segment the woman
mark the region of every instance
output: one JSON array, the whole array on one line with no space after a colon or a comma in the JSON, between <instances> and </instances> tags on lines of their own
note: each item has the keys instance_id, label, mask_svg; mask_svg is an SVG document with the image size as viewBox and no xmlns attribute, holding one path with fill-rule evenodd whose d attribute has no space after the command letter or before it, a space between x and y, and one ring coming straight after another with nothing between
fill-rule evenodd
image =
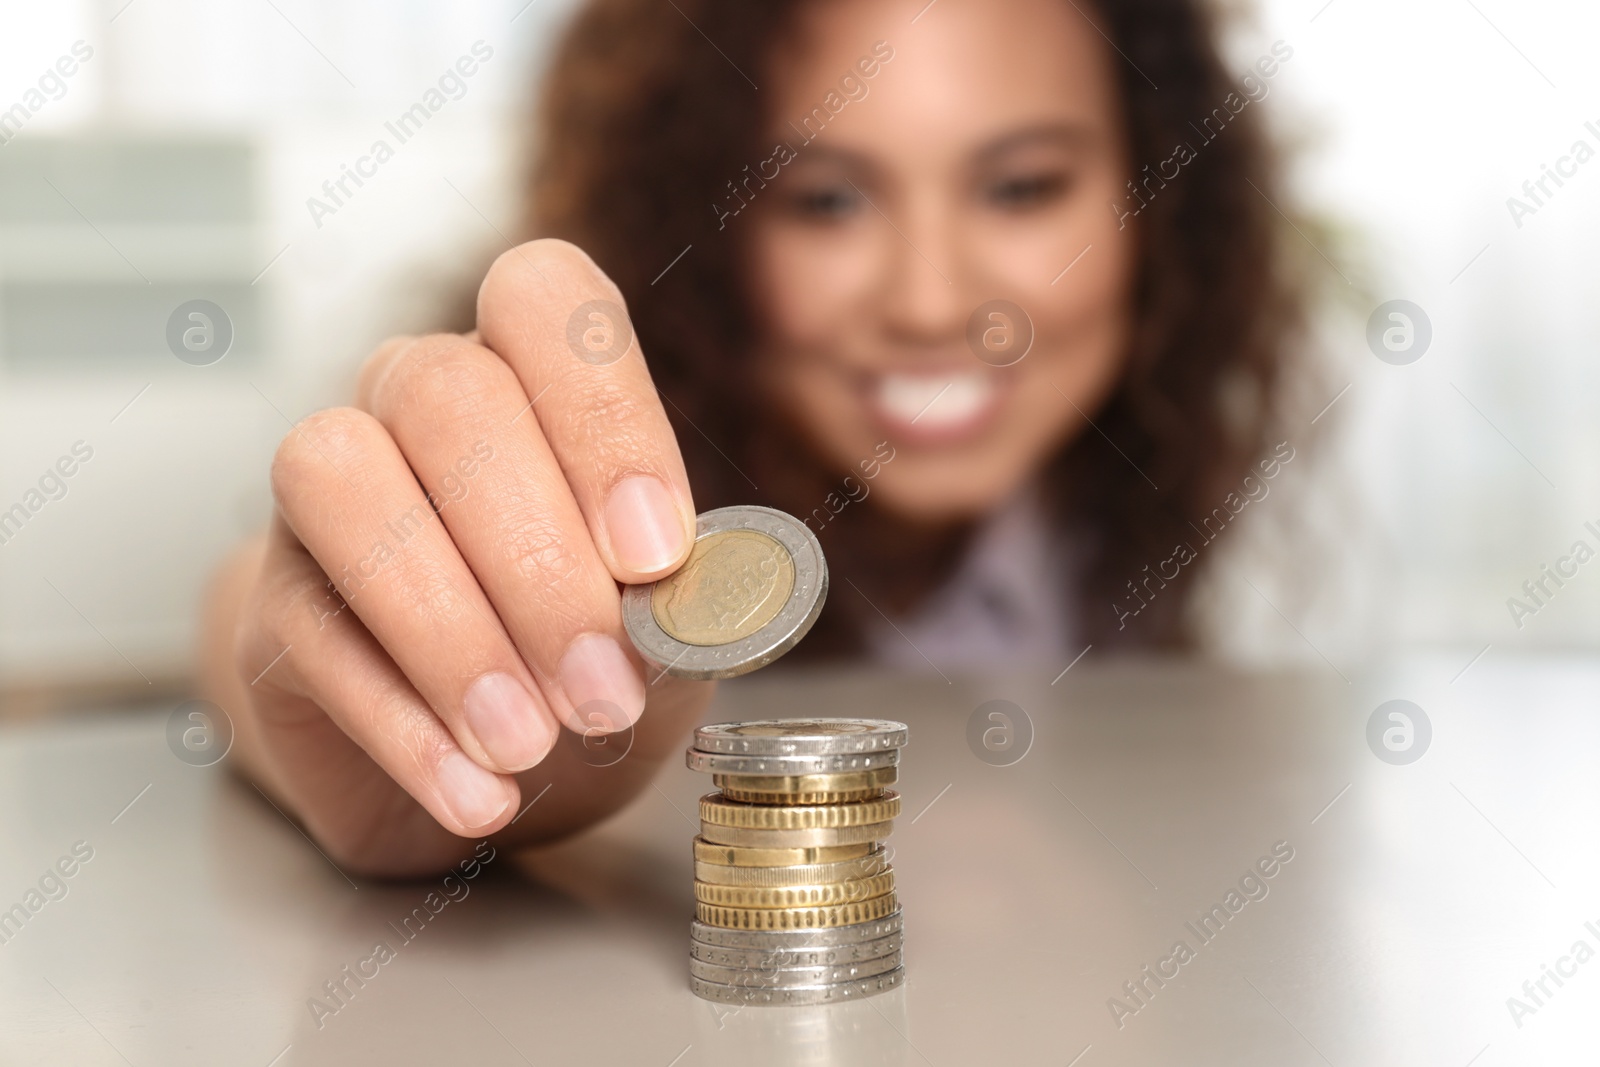
<instances>
[{"instance_id":1,"label":"woman","mask_svg":"<svg viewBox=\"0 0 1600 1067\"><path fill-rule=\"evenodd\" d=\"M1061 662L1088 642L1185 645L1185 605L1205 557L1131 601L1146 564L1169 558L1263 454L1281 355L1297 309L1274 248L1269 160L1249 95L1218 61L1208 20L1191 0L1082 5L1056 0L595 1L578 18L552 68L530 201L532 241L500 256L479 288L471 333L389 340L363 366L355 406L313 414L283 441L272 470L278 509L269 535L232 560L217 587L207 659L214 699L237 718L239 763L345 866L373 873L422 873L466 855L472 836L529 842L571 832L622 806L681 745L709 696L708 684L646 677L621 628L619 586L667 575L687 556L696 511L737 502L769 504L807 518L827 549L836 592L797 658L858 654L949 669L1015 652ZM583 729L598 706L637 726L629 757L599 780L559 731ZM516 815L547 783L549 798Z\"/></svg>"}]
</instances>

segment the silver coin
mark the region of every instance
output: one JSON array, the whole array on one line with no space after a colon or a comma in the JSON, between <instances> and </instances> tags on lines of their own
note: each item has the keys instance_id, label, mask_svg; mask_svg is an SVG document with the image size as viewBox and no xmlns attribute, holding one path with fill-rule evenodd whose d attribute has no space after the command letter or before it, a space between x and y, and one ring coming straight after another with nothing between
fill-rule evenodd
<instances>
[{"instance_id":1,"label":"silver coin","mask_svg":"<svg viewBox=\"0 0 1600 1067\"><path fill-rule=\"evenodd\" d=\"M830 1004L861 999L891 990L902 983L905 973L903 965L878 976L833 984L788 988L766 988L709 982L694 976L690 977L691 990L702 999L732 1004L759 1006L789 1006Z\"/></svg>"},{"instance_id":2,"label":"silver coin","mask_svg":"<svg viewBox=\"0 0 1600 1067\"><path fill-rule=\"evenodd\" d=\"M885 850L880 847L861 857L824 863L766 867L726 865L702 861L695 862L695 877L698 882L715 885L774 888L835 883L869 877L892 870Z\"/></svg>"},{"instance_id":3,"label":"silver coin","mask_svg":"<svg viewBox=\"0 0 1600 1067\"><path fill-rule=\"evenodd\" d=\"M892 954L898 954L904 943L903 930L875 940L839 946L802 948L738 949L723 948L691 939L690 959L721 967L747 969L774 967L832 966L881 959Z\"/></svg>"},{"instance_id":4,"label":"silver coin","mask_svg":"<svg viewBox=\"0 0 1600 1067\"><path fill-rule=\"evenodd\" d=\"M903 909L898 909L878 920L837 927L763 931L743 930L712 926L695 920L691 920L691 939L704 945L737 950L775 950L818 949L859 944L880 939L904 930Z\"/></svg>"},{"instance_id":5,"label":"silver coin","mask_svg":"<svg viewBox=\"0 0 1600 1067\"><path fill-rule=\"evenodd\" d=\"M889 819L878 822L853 826L791 829L768 829L724 826L701 821L701 838L714 844L750 848L809 848L879 842L891 836L894 828L894 819Z\"/></svg>"},{"instance_id":6,"label":"silver coin","mask_svg":"<svg viewBox=\"0 0 1600 1067\"><path fill-rule=\"evenodd\" d=\"M897 951L880 958L847 963L788 966L761 964L746 967L734 966L721 966L691 958L689 967L691 976L705 981L744 988L773 989L831 985L874 977L904 965L902 954Z\"/></svg>"},{"instance_id":7,"label":"silver coin","mask_svg":"<svg viewBox=\"0 0 1600 1067\"><path fill-rule=\"evenodd\" d=\"M692 770L705 773L739 775L788 776L864 771L898 765L901 751L895 749L869 753L822 755L771 756L739 755L706 752L691 747L686 752L686 765Z\"/></svg>"},{"instance_id":8,"label":"silver coin","mask_svg":"<svg viewBox=\"0 0 1600 1067\"><path fill-rule=\"evenodd\" d=\"M765 720L705 725L696 729L694 747L704 752L761 756L801 756L870 753L902 748L907 744L908 728L902 723L884 720L838 718L826 719Z\"/></svg>"},{"instance_id":9,"label":"silver coin","mask_svg":"<svg viewBox=\"0 0 1600 1067\"><path fill-rule=\"evenodd\" d=\"M667 673L692 680L735 677L769 664L796 645L815 622L827 594L827 570L819 541L801 521L774 509L756 506L735 506L704 512L697 517L695 548L682 568L657 582L628 586L623 596L624 626L642 657Z\"/></svg>"}]
</instances>

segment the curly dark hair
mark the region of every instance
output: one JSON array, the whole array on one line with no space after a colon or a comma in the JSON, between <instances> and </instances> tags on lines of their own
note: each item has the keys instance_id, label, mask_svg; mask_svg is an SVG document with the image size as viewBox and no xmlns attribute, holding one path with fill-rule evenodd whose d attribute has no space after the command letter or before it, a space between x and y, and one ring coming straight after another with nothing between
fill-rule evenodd
<instances>
[{"instance_id":1,"label":"curly dark hair","mask_svg":"<svg viewBox=\"0 0 1600 1067\"><path fill-rule=\"evenodd\" d=\"M806 515L840 478L759 394L749 356L753 322L743 292L740 245L718 229L715 211L729 178L765 155L761 100L742 72L760 72L802 0L592 0L572 22L547 74L525 226L530 235L563 237L585 248L620 287L685 454L698 507L757 502ZM1080 634L1098 643L1180 648L1195 644L1194 614L1186 610L1206 555L1124 628L1114 607L1146 565L1171 556L1266 452L1286 357L1302 325L1302 297L1279 241L1276 158L1255 108L1242 107L1139 215L1131 350L1120 382L1086 431L1074 436L1050 462L1045 478L1051 508L1079 563L1068 589ZM1210 14L1199 0L1104 0L1078 8L1113 45L1133 168L1170 158L1175 145L1197 141L1201 124L1240 86L1223 67ZM912 527L870 507L870 499L825 527L830 569L892 612L911 608L958 563L972 526L935 530ZM859 648L864 604L837 591L801 652L809 657L847 655ZM715 49L696 27L714 28Z\"/></svg>"}]
</instances>

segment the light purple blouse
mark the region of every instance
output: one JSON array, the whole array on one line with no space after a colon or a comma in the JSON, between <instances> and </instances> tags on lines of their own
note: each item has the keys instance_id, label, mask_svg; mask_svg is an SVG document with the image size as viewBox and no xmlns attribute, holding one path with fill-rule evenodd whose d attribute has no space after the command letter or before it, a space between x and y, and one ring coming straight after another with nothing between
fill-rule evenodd
<instances>
[{"instance_id":1,"label":"light purple blouse","mask_svg":"<svg viewBox=\"0 0 1600 1067\"><path fill-rule=\"evenodd\" d=\"M1025 488L983 521L957 571L912 616L890 620L871 612L866 629L868 652L874 662L897 669L926 673L1065 663L1073 630L1064 598L1063 577L1067 572L1066 545L1052 530L1035 487Z\"/></svg>"}]
</instances>

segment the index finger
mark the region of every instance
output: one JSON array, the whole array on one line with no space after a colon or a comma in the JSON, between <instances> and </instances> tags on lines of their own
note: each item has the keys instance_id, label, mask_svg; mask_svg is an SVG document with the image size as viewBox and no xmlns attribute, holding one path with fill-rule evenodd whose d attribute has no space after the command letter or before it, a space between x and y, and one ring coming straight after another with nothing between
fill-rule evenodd
<instances>
[{"instance_id":1,"label":"index finger","mask_svg":"<svg viewBox=\"0 0 1600 1067\"><path fill-rule=\"evenodd\" d=\"M584 252L568 242L548 239L523 244L500 256L488 273L478 297L478 331L485 345L511 366L531 401L527 417L535 418L566 478L602 558L616 580L632 584L657 579L676 569L685 560L693 540L695 511L681 454L628 318L621 293Z\"/></svg>"}]
</instances>

